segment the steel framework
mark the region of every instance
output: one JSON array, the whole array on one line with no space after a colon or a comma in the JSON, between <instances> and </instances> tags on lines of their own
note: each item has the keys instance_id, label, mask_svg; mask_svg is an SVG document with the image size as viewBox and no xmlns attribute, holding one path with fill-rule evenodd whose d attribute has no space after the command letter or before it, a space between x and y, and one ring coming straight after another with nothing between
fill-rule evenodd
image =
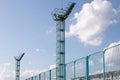
<instances>
[{"instance_id":1,"label":"steel framework","mask_svg":"<svg viewBox=\"0 0 120 80\"><path fill-rule=\"evenodd\" d=\"M53 13L53 17L56 22L56 63L57 69L56 74L57 80L66 80L65 73L65 19L68 17L72 10L75 4L76 3L70 3L68 7L65 9L61 8L63 9L55 9Z\"/></svg>"},{"instance_id":2,"label":"steel framework","mask_svg":"<svg viewBox=\"0 0 120 80\"><path fill-rule=\"evenodd\" d=\"M22 55L16 56L14 57L16 61L16 73L15 80L20 80L20 62L25 53L20 54Z\"/></svg>"}]
</instances>

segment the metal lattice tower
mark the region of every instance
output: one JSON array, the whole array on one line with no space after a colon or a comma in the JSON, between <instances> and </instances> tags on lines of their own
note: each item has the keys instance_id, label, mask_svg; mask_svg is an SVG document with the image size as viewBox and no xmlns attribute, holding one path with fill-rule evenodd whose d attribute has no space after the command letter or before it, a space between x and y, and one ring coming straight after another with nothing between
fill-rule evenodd
<instances>
[{"instance_id":1,"label":"metal lattice tower","mask_svg":"<svg viewBox=\"0 0 120 80\"><path fill-rule=\"evenodd\" d=\"M14 57L16 61L16 73L15 80L20 80L20 62L25 53L20 54L22 55L16 56Z\"/></svg>"},{"instance_id":2,"label":"metal lattice tower","mask_svg":"<svg viewBox=\"0 0 120 80\"><path fill-rule=\"evenodd\" d=\"M55 9L52 15L53 15L53 17L56 22L56 67L57 65L56 77L57 79L55 80L66 80L65 71L65 19L68 17L72 10L75 4L76 3L70 3L68 7L65 9L61 8L63 9Z\"/></svg>"}]
</instances>

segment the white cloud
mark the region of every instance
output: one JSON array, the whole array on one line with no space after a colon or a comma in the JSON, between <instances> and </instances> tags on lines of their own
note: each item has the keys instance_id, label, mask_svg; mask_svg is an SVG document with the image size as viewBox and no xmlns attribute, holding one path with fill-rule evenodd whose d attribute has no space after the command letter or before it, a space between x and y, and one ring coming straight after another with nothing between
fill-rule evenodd
<instances>
[{"instance_id":1,"label":"white cloud","mask_svg":"<svg viewBox=\"0 0 120 80\"><path fill-rule=\"evenodd\" d=\"M9 70L12 65L11 63L5 63L1 65L0 66L0 80L11 80L15 79L15 71L13 71ZM36 75L37 75L42 72L46 71L46 69L42 70L43 71L39 70L27 70L21 71L21 73L20 78L24 80L29 77Z\"/></svg>"},{"instance_id":2,"label":"white cloud","mask_svg":"<svg viewBox=\"0 0 120 80\"><path fill-rule=\"evenodd\" d=\"M7 79L11 80L9 79L14 79L14 72L9 70L12 64L10 63L3 63L5 64L1 64L0 67L0 80L9 80Z\"/></svg>"},{"instance_id":3,"label":"white cloud","mask_svg":"<svg viewBox=\"0 0 120 80\"><path fill-rule=\"evenodd\" d=\"M41 72L38 70L26 70L22 72L21 75L22 78L27 78L34 75L39 74Z\"/></svg>"},{"instance_id":4,"label":"white cloud","mask_svg":"<svg viewBox=\"0 0 120 80\"><path fill-rule=\"evenodd\" d=\"M31 78L29 77L34 76L40 74L41 72L45 72L47 70L45 69L41 70L26 70L21 72L21 79L23 79L23 80L27 78Z\"/></svg>"},{"instance_id":5,"label":"white cloud","mask_svg":"<svg viewBox=\"0 0 120 80\"><path fill-rule=\"evenodd\" d=\"M23 79L23 80L32 76L38 75L39 74L43 72L45 72L49 70L54 69L56 66L56 64L50 65L50 68L49 69L37 70L25 70L21 72L21 79Z\"/></svg>"},{"instance_id":6,"label":"white cloud","mask_svg":"<svg viewBox=\"0 0 120 80\"><path fill-rule=\"evenodd\" d=\"M78 63L76 67L80 69L80 70L84 69L85 65L85 63L81 62L79 64Z\"/></svg>"},{"instance_id":7,"label":"white cloud","mask_svg":"<svg viewBox=\"0 0 120 80\"><path fill-rule=\"evenodd\" d=\"M32 63L32 61L28 61L28 64L31 65Z\"/></svg>"},{"instance_id":8,"label":"white cloud","mask_svg":"<svg viewBox=\"0 0 120 80\"><path fill-rule=\"evenodd\" d=\"M36 51L37 52L41 51L37 48Z\"/></svg>"},{"instance_id":9,"label":"white cloud","mask_svg":"<svg viewBox=\"0 0 120 80\"><path fill-rule=\"evenodd\" d=\"M46 32L47 35L52 33L55 32L55 27L50 27Z\"/></svg>"},{"instance_id":10,"label":"white cloud","mask_svg":"<svg viewBox=\"0 0 120 80\"><path fill-rule=\"evenodd\" d=\"M38 48L34 51L41 53L46 53L46 51L47 50Z\"/></svg>"},{"instance_id":11,"label":"white cloud","mask_svg":"<svg viewBox=\"0 0 120 80\"><path fill-rule=\"evenodd\" d=\"M89 64L90 66L94 66L96 64L91 60L90 59Z\"/></svg>"},{"instance_id":12,"label":"white cloud","mask_svg":"<svg viewBox=\"0 0 120 80\"><path fill-rule=\"evenodd\" d=\"M112 3L107 0L94 0L90 3L85 3L83 6L81 11L74 14L75 24L71 24L70 27L69 32L66 32L66 37L74 36L78 38L79 40L85 44L93 45L96 46L101 44L103 39L104 34L103 36L104 31L110 26L108 25L110 25L117 22L114 18L116 16L117 12L117 10L112 7Z\"/></svg>"},{"instance_id":13,"label":"white cloud","mask_svg":"<svg viewBox=\"0 0 120 80\"><path fill-rule=\"evenodd\" d=\"M6 70L6 68L0 68L0 80L4 80L5 75L4 74Z\"/></svg>"},{"instance_id":14,"label":"white cloud","mask_svg":"<svg viewBox=\"0 0 120 80\"><path fill-rule=\"evenodd\" d=\"M50 69L56 68L56 64L52 64L54 65L50 65Z\"/></svg>"}]
</instances>

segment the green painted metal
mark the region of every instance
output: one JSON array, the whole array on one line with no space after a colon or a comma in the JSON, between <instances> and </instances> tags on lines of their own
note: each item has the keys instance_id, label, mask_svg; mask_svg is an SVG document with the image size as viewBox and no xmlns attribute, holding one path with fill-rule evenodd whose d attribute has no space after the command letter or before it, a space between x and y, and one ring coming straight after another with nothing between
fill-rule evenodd
<instances>
[{"instance_id":1,"label":"green painted metal","mask_svg":"<svg viewBox=\"0 0 120 80\"><path fill-rule=\"evenodd\" d=\"M66 80L66 64L64 64L64 80Z\"/></svg>"},{"instance_id":2,"label":"green painted metal","mask_svg":"<svg viewBox=\"0 0 120 80\"><path fill-rule=\"evenodd\" d=\"M74 61L74 80L75 80L76 76L76 71L75 67L76 61Z\"/></svg>"},{"instance_id":3,"label":"green painted metal","mask_svg":"<svg viewBox=\"0 0 120 80\"><path fill-rule=\"evenodd\" d=\"M103 50L103 57L102 58L103 62L102 60L103 64L103 80L105 80L105 55Z\"/></svg>"},{"instance_id":4,"label":"green painted metal","mask_svg":"<svg viewBox=\"0 0 120 80\"><path fill-rule=\"evenodd\" d=\"M64 74L65 72L64 76L65 76L64 80L99 80L97 79L102 80L109 80L107 79L114 80L120 80L120 76L119 78L120 72L120 64L119 60L120 60L119 58L120 54L120 45L116 45L116 46L113 47L113 46L104 50L105 51L100 51L85 57L78 59L74 61L72 61L66 64L64 64ZM56 68L51 70L49 72L48 70L49 74L49 77L50 75L49 79L44 77L47 77L47 75L43 74L47 72L40 73L38 77L39 77L39 80L57 80L57 76L55 75L57 75L56 70L57 66ZM25 80L33 80L36 78L31 77L27 79ZM112 63L114 62L116 61L116 63ZM42 75L40 78L41 73Z\"/></svg>"},{"instance_id":5,"label":"green painted metal","mask_svg":"<svg viewBox=\"0 0 120 80\"><path fill-rule=\"evenodd\" d=\"M89 80L89 56L86 56L86 80Z\"/></svg>"},{"instance_id":6,"label":"green painted metal","mask_svg":"<svg viewBox=\"0 0 120 80\"><path fill-rule=\"evenodd\" d=\"M38 75L39 79L40 80L41 80L41 74Z\"/></svg>"},{"instance_id":7,"label":"green painted metal","mask_svg":"<svg viewBox=\"0 0 120 80\"><path fill-rule=\"evenodd\" d=\"M45 76L45 71L44 73L44 80L45 80L46 74Z\"/></svg>"},{"instance_id":8,"label":"green painted metal","mask_svg":"<svg viewBox=\"0 0 120 80\"><path fill-rule=\"evenodd\" d=\"M49 80L51 80L51 70L49 70Z\"/></svg>"},{"instance_id":9,"label":"green painted metal","mask_svg":"<svg viewBox=\"0 0 120 80\"><path fill-rule=\"evenodd\" d=\"M33 80L33 77L31 77L31 80Z\"/></svg>"}]
</instances>

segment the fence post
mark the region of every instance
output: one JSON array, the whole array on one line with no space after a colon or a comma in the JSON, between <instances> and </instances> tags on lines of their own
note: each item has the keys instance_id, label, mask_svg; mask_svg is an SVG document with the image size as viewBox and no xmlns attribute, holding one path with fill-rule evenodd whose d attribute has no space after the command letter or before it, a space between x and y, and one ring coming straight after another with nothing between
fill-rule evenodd
<instances>
[{"instance_id":1,"label":"fence post","mask_svg":"<svg viewBox=\"0 0 120 80\"><path fill-rule=\"evenodd\" d=\"M51 80L51 70L49 70L49 80Z\"/></svg>"},{"instance_id":2,"label":"fence post","mask_svg":"<svg viewBox=\"0 0 120 80\"><path fill-rule=\"evenodd\" d=\"M33 76L31 79L33 80Z\"/></svg>"},{"instance_id":3,"label":"fence post","mask_svg":"<svg viewBox=\"0 0 120 80\"><path fill-rule=\"evenodd\" d=\"M75 80L76 76L75 66L76 62L75 60L74 63L74 80Z\"/></svg>"},{"instance_id":4,"label":"fence post","mask_svg":"<svg viewBox=\"0 0 120 80\"><path fill-rule=\"evenodd\" d=\"M39 80L41 80L41 74L39 74Z\"/></svg>"},{"instance_id":5,"label":"fence post","mask_svg":"<svg viewBox=\"0 0 120 80\"><path fill-rule=\"evenodd\" d=\"M86 56L86 80L89 80L89 56Z\"/></svg>"},{"instance_id":6,"label":"fence post","mask_svg":"<svg viewBox=\"0 0 120 80\"><path fill-rule=\"evenodd\" d=\"M102 54L103 54L103 80L105 80L105 51L107 50L104 50Z\"/></svg>"},{"instance_id":7,"label":"fence post","mask_svg":"<svg viewBox=\"0 0 120 80\"><path fill-rule=\"evenodd\" d=\"M64 64L64 80L66 80L66 64Z\"/></svg>"},{"instance_id":8,"label":"fence post","mask_svg":"<svg viewBox=\"0 0 120 80\"><path fill-rule=\"evenodd\" d=\"M44 80L45 80L46 75L44 71Z\"/></svg>"}]
</instances>

